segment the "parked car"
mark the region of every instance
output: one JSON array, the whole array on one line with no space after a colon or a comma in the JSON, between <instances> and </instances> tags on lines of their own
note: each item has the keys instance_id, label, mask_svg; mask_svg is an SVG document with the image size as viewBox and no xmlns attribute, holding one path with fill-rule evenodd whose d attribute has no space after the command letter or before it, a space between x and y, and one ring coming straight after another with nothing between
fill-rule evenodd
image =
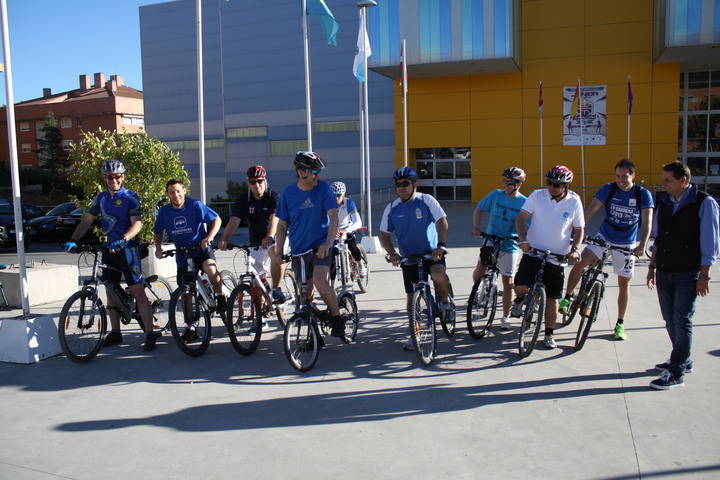
<instances>
[{"instance_id":1,"label":"parked car","mask_svg":"<svg viewBox=\"0 0 720 480\"><path fill-rule=\"evenodd\" d=\"M64 202L54 207L42 216L32 219L28 222L29 228L28 234L32 241L62 241L66 239L65 232L58 220L58 218L71 212L77 208L74 202Z\"/></svg>"},{"instance_id":2,"label":"parked car","mask_svg":"<svg viewBox=\"0 0 720 480\"><path fill-rule=\"evenodd\" d=\"M8 200L2 199L6 201L0 201L0 248L16 248L16 227L14 213L14 206ZM21 212L23 220L23 228L26 233L25 238L25 250L29 249L30 242L30 238L27 233L29 230L29 220L33 218L39 217L45 214L44 210L33 205L22 204L21 208Z\"/></svg>"},{"instance_id":3,"label":"parked car","mask_svg":"<svg viewBox=\"0 0 720 480\"><path fill-rule=\"evenodd\" d=\"M64 239L69 239L75 229L82 219L83 213L82 209L76 208L69 213L58 217L57 221L59 228L59 234ZM98 242L98 238L94 232L94 228L92 226L80 241L83 243L94 243ZM99 220L99 216L96 224Z\"/></svg>"}]
</instances>

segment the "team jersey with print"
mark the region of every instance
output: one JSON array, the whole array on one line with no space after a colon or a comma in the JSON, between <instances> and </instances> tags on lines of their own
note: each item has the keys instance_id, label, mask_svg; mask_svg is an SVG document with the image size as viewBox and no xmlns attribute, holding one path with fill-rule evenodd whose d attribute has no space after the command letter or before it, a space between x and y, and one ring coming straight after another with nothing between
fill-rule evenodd
<instances>
[{"instance_id":1,"label":"team jersey with print","mask_svg":"<svg viewBox=\"0 0 720 480\"><path fill-rule=\"evenodd\" d=\"M512 197L508 196L503 189L499 189L490 193L481 200L476 206L490 214L486 230L486 233L500 237L508 237L517 235L515 221L527 197L522 194ZM501 243L500 250L506 252L512 253L521 251L517 242L512 240L506 240Z\"/></svg>"},{"instance_id":2,"label":"team jersey with print","mask_svg":"<svg viewBox=\"0 0 720 480\"><path fill-rule=\"evenodd\" d=\"M136 193L122 187L112 196L109 191L104 191L98 194L88 212L92 215L101 217L101 228L108 244L120 239L126 233L130 226L130 218L134 216L140 217L141 215L139 198ZM130 244L136 244L135 241Z\"/></svg>"},{"instance_id":3,"label":"team jersey with print","mask_svg":"<svg viewBox=\"0 0 720 480\"><path fill-rule=\"evenodd\" d=\"M579 196L574 191L568 191L566 196L560 201L553 200L547 188L533 191L521 208L532 215L532 222L527 232L527 239L532 247L541 250L548 250L559 255L566 255L570 252L573 229L585 226L582 202ZM557 263L553 258L550 263Z\"/></svg>"},{"instance_id":4,"label":"team jersey with print","mask_svg":"<svg viewBox=\"0 0 720 480\"><path fill-rule=\"evenodd\" d=\"M258 200L250 193L240 196L234 205L230 216L238 217L241 221L246 217L248 220L248 226L251 245L258 246L266 235L270 221L270 216L275 213L277 206L277 200L278 196L275 191L268 191Z\"/></svg>"},{"instance_id":5,"label":"team jersey with print","mask_svg":"<svg viewBox=\"0 0 720 480\"><path fill-rule=\"evenodd\" d=\"M647 189L636 185L628 191L616 188L613 197L608 200L614 182L603 185L593 196L604 204L609 215L601 224L599 232L606 240L612 243L622 245L628 245L636 242L640 224L641 210L655 207L651 193ZM640 188L640 205L637 205L637 196L635 188ZM619 227L613 229L613 225Z\"/></svg>"},{"instance_id":6,"label":"team jersey with print","mask_svg":"<svg viewBox=\"0 0 720 480\"><path fill-rule=\"evenodd\" d=\"M417 192L405 203L399 198L388 204L384 211L381 222L380 231L390 233L395 233L401 255L422 255L436 248L438 239L435 221L447 216L438 201L430 195Z\"/></svg>"},{"instance_id":7,"label":"team jersey with print","mask_svg":"<svg viewBox=\"0 0 720 480\"><path fill-rule=\"evenodd\" d=\"M338 205L338 230L345 230L349 233L354 231L361 227L362 223L355 203L352 199L346 198L342 205Z\"/></svg>"},{"instance_id":8,"label":"team jersey with print","mask_svg":"<svg viewBox=\"0 0 720 480\"><path fill-rule=\"evenodd\" d=\"M171 204L167 204L160 208L158 212L154 229L154 233L159 234L166 230L175 245L179 247L190 247L199 243L208 234L207 225L219 216L216 212L198 200L186 197L184 205L178 209ZM175 262L182 267L186 261L183 255L177 254Z\"/></svg>"},{"instance_id":9,"label":"team jersey with print","mask_svg":"<svg viewBox=\"0 0 720 480\"><path fill-rule=\"evenodd\" d=\"M304 253L313 248L322 245L326 240L330 221L327 211L337 208L337 203L328 183L321 181L312 189L307 191L301 189L295 184L290 185L284 189L279 200L276 215L279 219L288 223L288 234L292 255L298 255Z\"/></svg>"}]
</instances>

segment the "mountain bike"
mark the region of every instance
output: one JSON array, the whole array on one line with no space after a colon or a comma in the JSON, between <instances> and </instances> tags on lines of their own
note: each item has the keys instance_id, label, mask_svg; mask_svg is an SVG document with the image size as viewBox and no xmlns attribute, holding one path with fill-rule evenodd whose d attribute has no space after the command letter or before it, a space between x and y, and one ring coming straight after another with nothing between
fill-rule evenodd
<instances>
[{"instance_id":1,"label":"mountain bike","mask_svg":"<svg viewBox=\"0 0 720 480\"><path fill-rule=\"evenodd\" d=\"M329 311L321 311L312 303L309 295L308 272L306 260L310 251L301 254L292 256L299 262L300 289L299 308L286 323L283 339L283 344L286 357L293 368L301 372L305 372L313 368L318 359L321 347L325 344L320 331L327 332L331 329L332 316ZM346 343L353 341L356 336L359 320L353 295L342 295L337 297L341 317L344 321L344 339Z\"/></svg>"},{"instance_id":2,"label":"mountain bike","mask_svg":"<svg viewBox=\"0 0 720 480\"><path fill-rule=\"evenodd\" d=\"M608 245L605 241L598 238L586 238L584 243L596 245L602 248L602 257L596 262L588 267L583 273L580 288L578 293L569 306L567 314L563 315L563 322L566 326L571 323L575 315L579 313L579 324L574 348L577 352L582 349L588 336L590 329L597 319L599 308L603 298L608 275L603 269L610 252L614 250L629 256L634 256L634 250L626 248Z\"/></svg>"},{"instance_id":3,"label":"mountain bike","mask_svg":"<svg viewBox=\"0 0 720 480\"><path fill-rule=\"evenodd\" d=\"M273 312L281 325L285 327L286 323L285 319L289 311L296 303L296 292L297 288L293 273L287 268L279 285L286 299L284 303L274 304L271 294L271 286L265 273L261 274L256 270L250 251L261 248L248 245L236 245L228 243L227 250L239 249L245 252L245 273L240 276L237 286L233 289L228 302L228 311L227 326L234 332L231 336L231 341L238 352L245 355L250 355L255 351L259 343L262 331L262 320Z\"/></svg>"},{"instance_id":4,"label":"mountain bike","mask_svg":"<svg viewBox=\"0 0 720 480\"><path fill-rule=\"evenodd\" d=\"M344 281L351 284L356 282L361 292L366 293L369 288L369 278L370 274L366 251L358 240L356 243L361 255L361 261L356 263L348 248L346 247L339 251L338 260L344 265L347 278ZM367 229L367 227L361 227L347 235L354 235L357 240L360 232ZM359 269L359 263L364 265L366 274L361 277ZM346 243L342 241L343 246Z\"/></svg>"},{"instance_id":5,"label":"mountain bike","mask_svg":"<svg viewBox=\"0 0 720 480\"><path fill-rule=\"evenodd\" d=\"M518 237L500 237L484 233L480 236L484 237L481 249L481 263L486 266L486 271L475 283L472 288L467 307L467 326L470 333L476 339L483 338L488 332L495 317L498 299L497 281L500 275L497 263L501 243L506 240L513 240Z\"/></svg>"},{"instance_id":6,"label":"mountain bike","mask_svg":"<svg viewBox=\"0 0 720 480\"><path fill-rule=\"evenodd\" d=\"M552 258L564 265L568 256L555 254L551 252L531 248L524 254L540 258L541 262L533 283L530 287L523 301L523 309L522 320L519 332L519 345L518 349L521 357L527 357L533 350L538 338L544 319L546 296L545 286L543 282L544 270L549 258Z\"/></svg>"},{"instance_id":7,"label":"mountain bike","mask_svg":"<svg viewBox=\"0 0 720 480\"><path fill-rule=\"evenodd\" d=\"M86 252L92 257L91 275L83 281L80 290L72 295L62 307L58 324L58 337L62 350L69 359L76 362L87 362L94 358L101 348L107 329L107 311L112 308L117 312L121 323L126 326L133 320L137 321L142 331L146 330L134 298L128 288L122 288L119 283L107 282L100 277L100 269L120 272L120 270L101 262L101 254L110 250L101 244L85 244L75 248L70 252L80 254ZM167 279L154 275L143 279L144 288L152 309L154 326L162 330L166 328L168 323L169 294L172 289ZM114 306L105 306L99 295L99 284L105 287L106 295L114 300ZM141 251L147 251L147 244L141 244Z\"/></svg>"}]
</instances>

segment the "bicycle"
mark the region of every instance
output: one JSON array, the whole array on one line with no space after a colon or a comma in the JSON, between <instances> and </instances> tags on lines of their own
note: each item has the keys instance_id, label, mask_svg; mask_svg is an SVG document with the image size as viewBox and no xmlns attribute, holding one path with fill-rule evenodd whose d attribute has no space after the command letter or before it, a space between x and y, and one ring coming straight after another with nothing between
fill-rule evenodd
<instances>
[{"instance_id":1,"label":"bicycle","mask_svg":"<svg viewBox=\"0 0 720 480\"><path fill-rule=\"evenodd\" d=\"M362 293L367 293L369 286L369 276L370 274L366 251L363 246L356 241L356 243L361 255L361 259L359 263L354 261L348 248L346 247L340 251L339 255L340 261L344 263L348 278L348 283L353 283L357 282L358 287ZM356 240L361 231L368 229L367 227L361 227L347 235L354 235ZM365 268L365 275L361 276L358 266L360 262ZM346 244L343 240L342 245Z\"/></svg>"},{"instance_id":2,"label":"bicycle","mask_svg":"<svg viewBox=\"0 0 720 480\"><path fill-rule=\"evenodd\" d=\"M231 341L238 352L245 355L250 355L255 351L258 345L262 331L262 320L274 310L276 317L284 329L286 324L285 318L288 308L295 303L297 286L292 271L286 270L280 286L287 301L280 304L274 304L271 294L271 287L265 274L258 273L254 266L250 251L260 248L248 245L236 245L228 243L227 250L239 249L245 252L245 269L246 273L241 276L237 285L229 296L227 326L235 332L231 337Z\"/></svg>"},{"instance_id":3,"label":"bicycle","mask_svg":"<svg viewBox=\"0 0 720 480\"><path fill-rule=\"evenodd\" d=\"M451 286L448 295L448 301L450 305L449 312L442 309L439 301L433 297L425 269L423 260L432 260L432 254L428 253L421 255L409 255L401 258L401 265L418 265L418 281L414 282L412 286L413 290L408 318L409 322L409 331L415 351L421 363L426 366L431 364L435 358L437 345L436 326L435 318L439 318L443 329L449 337L454 333L455 323L455 306ZM390 262L390 257L386 254L386 261ZM446 314L450 312L449 319Z\"/></svg>"},{"instance_id":4,"label":"bicycle","mask_svg":"<svg viewBox=\"0 0 720 480\"><path fill-rule=\"evenodd\" d=\"M521 324L519 332L519 345L518 349L521 357L527 357L533 350L538 338L541 327L543 324L546 299L546 293L543 281L544 270L549 258L553 258L564 264L567 258L565 255L558 255L546 250L539 250L531 247L529 251L524 254L540 258L541 262L536 276L523 301L523 312Z\"/></svg>"},{"instance_id":5,"label":"bicycle","mask_svg":"<svg viewBox=\"0 0 720 480\"><path fill-rule=\"evenodd\" d=\"M635 255L634 250L621 247L611 246L600 239L585 238L585 243L600 246L603 250L602 257L588 267L583 273L580 288L578 294L572 301L567 313L563 315L563 326L570 324L578 312L580 313L579 325L574 348L576 352L582 350L592 325L597 319L600 304L603 298L608 275L603 269L608 256L611 250L620 252L626 255Z\"/></svg>"},{"instance_id":6,"label":"bicycle","mask_svg":"<svg viewBox=\"0 0 720 480\"><path fill-rule=\"evenodd\" d=\"M163 252L162 256L167 257L182 253L186 255L186 263L189 269L183 276L182 281L172 295L169 307L169 325L173 338L180 349L186 354L193 357L198 357L206 351L210 344L213 314L217 313L226 327L232 342L234 330L226 322L227 312L218 308L212 285L200 265L195 264L193 256L199 252L199 245L188 247L178 247ZM184 332L180 332L181 325L185 325ZM237 349L235 341L232 345Z\"/></svg>"},{"instance_id":7,"label":"bicycle","mask_svg":"<svg viewBox=\"0 0 720 480\"><path fill-rule=\"evenodd\" d=\"M299 260L300 266L300 286L299 307L286 324L283 339L283 344L286 357L293 368L301 372L305 372L313 368L319 356L320 349L325 343L320 332L321 327L324 333L331 329L332 316L329 311L320 311L311 301L307 276L306 257L309 251L302 254L292 256ZM345 323L344 341L349 344L356 338L359 320L356 305L352 293L345 291L338 296L338 303L341 316Z\"/></svg>"},{"instance_id":8,"label":"bicycle","mask_svg":"<svg viewBox=\"0 0 720 480\"><path fill-rule=\"evenodd\" d=\"M486 267L486 271L474 284L471 291L467 307L467 326L470 333L476 339L483 338L489 330L496 313L498 298L497 280L500 274L497 265L497 260L500 250L501 241L514 240L518 237L500 237L482 232L481 235L484 239L481 249L481 261ZM493 242L489 246L488 242Z\"/></svg>"},{"instance_id":9,"label":"bicycle","mask_svg":"<svg viewBox=\"0 0 720 480\"><path fill-rule=\"evenodd\" d=\"M127 325L133 320L137 321L142 331L146 331L135 301L127 286L124 290L119 283L108 282L99 277L99 269L121 272L119 270L101 262L101 253L110 250L101 244L88 244L75 247L70 253L89 252L92 256L91 276L83 281L80 290L72 295L62 307L58 324L58 337L62 350L70 360L81 363L91 361L100 350L107 330L107 310L112 309L117 311L122 324ZM153 324L162 331L167 327L167 316L171 286L167 279L152 274L143 280L145 292L151 304L153 315ZM104 285L107 296L113 298L115 306L105 306L99 295L98 285ZM145 250L148 244L141 244L141 249Z\"/></svg>"}]
</instances>

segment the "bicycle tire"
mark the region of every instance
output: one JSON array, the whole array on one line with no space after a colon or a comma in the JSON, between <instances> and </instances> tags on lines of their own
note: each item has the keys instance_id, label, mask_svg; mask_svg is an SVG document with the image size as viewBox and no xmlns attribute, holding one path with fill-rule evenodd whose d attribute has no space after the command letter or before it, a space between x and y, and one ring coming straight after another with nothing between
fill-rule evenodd
<instances>
[{"instance_id":1,"label":"bicycle tire","mask_svg":"<svg viewBox=\"0 0 720 480\"><path fill-rule=\"evenodd\" d=\"M528 296L525 301L525 310L523 315L519 333L519 344L518 348L519 354L522 358L527 357L533 350L537 341L543 323L546 298L546 293L543 287L536 286Z\"/></svg>"},{"instance_id":2,"label":"bicycle tire","mask_svg":"<svg viewBox=\"0 0 720 480\"><path fill-rule=\"evenodd\" d=\"M350 262L353 264L352 268L355 274L356 280L358 287L362 293L367 293L369 289L369 278L370 274L369 265L367 258L367 253L362 245L357 245L358 248L361 254L361 261L365 266L366 275L364 277L360 277L357 272L357 266L354 261Z\"/></svg>"},{"instance_id":3,"label":"bicycle tire","mask_svg":"<svg viewBox=\"0 0 720 480\"><path fill-rule=\"evenodd\" d=\"M312 321L308 312L298 312L291 317L287 322L283 337L283 345L286 358L294 369L300 372L306 372L313 368L319 356L321 341L320 333L317 326L316 322Z\"/></svg>"},{"instance_id":4,"label":"bicycle tire","mask_svg":"<svg viewBox=\"0 0 720 480\"><path fill-rule=\"evenodd\" d=\"M467 324L468 330L473 337L477 339L483 338L489 330L493 322L495 316L497 304L497 285L492 280L492 276L486 274L479 278L477 282L473 285L467 307Z\"/></svg>"},{"instance_id":5,"label":"bicycle tire","mask_svg":"<svg viewBox=\"0 0 720 480\"><path fill-rule=\"evenodd\" d=\"M580 319L579 326L574 347L575 351L580 351L583 347L587 339L593 323L596 321L600 305L604 291L604 287L601 281L594 281L592 287L585 303L584 303L580 312Z\"/></svg>"},{"instance_id":6,"label":"bicycle tire","mask_svg":"<svg viewBox=\"0 0 720 480\"><path fill-rule=\"evenodd\" d=\"M441 326L444 332L448 337L452 337L455 333L456 321L456 306L455 306L453 289L450 283L450 290L448 296L448 302L451 306L450 311L451 317L449 318L446 317L445 312L441 312L440 316ZM448 282L449 284L449 277Z\"/></svg>"},{"instance_id":7,"label":"bicycle tire","mask_svg":"<svg viewBox=\"0 0 720 480\"><path fill-rule=\"evenodd\" d=\"M436 343L437 339L433 311L433 307L424 291L418 290L413 293L411 306L409 314L409 330L413 345L418 358L422 364L426 366L431 364L434 359L436 351Z\"/></svg>"},{"instance_id":8,"label":"bicycle tire","mask_svg":"<svg viewBox=\"0 0 720 480\"><path fill-rule=\"evenodd\" d=\"M346 321L344 326L345 338L349 341L353 341L355 338L358 330L359 320L357 305L354 296L349 292L344 292L338 298L338 302L340 314L348 315L349 317Z\"/></svg>"},{"instance_id":9,"label":"bicycle tire","mask_svg":"<svg viewBox=\"0 0 720 480\"><path fill-rule=\"evenodd\" d=\"M199 295L195 294L183 287L176 289L171 298L169 309L169 323L173 338L180 349L184 353L193 357L197 357L203 354L208 348L211 336L211 316L209 311L201 300ZM192 325L198 337L191 340L187 340L183 338L185 332ZM193 313L190 316L186 310L186 296L190 300ZM193 320L192 316L199 312L199 318ZM185 327L184 332L180 332L180 327Z\"/></svg>"},{"instance_id":10,"label":"bicycle tire","mask_svg":"<svg viewBox=\"0 0 720 480\"><path fill-rule=\"evenodd\" d=\"M229 270L221 270L220 273L221 281L223 285L223 292L228 298L231 293L237 285L238 283L237 279L233 273Z\"/></svg>"},{"instance_id":11,"label":"bicycle tire","mask_svg":"<svg viewBox=\"0 0 720 480\"><path fill-rule=\"evenodd\" d=\"M581 285L577 296L573 300L568 308L568 312L562 315L562 319L560 322L560 327L565 327L571 324L575 317L579 308L580 304L584 301L587 296L589 292L588 285L591 285L587 278L587 274L583 274Z\"/></svg>"},{"instance_id":12,"label":"bicycle tire","mask_svg":"<svg viewBox=\"0 0 720 480\"><path fill-rule=\"evenodd\" d=\"M171 284L166 278L158 276L156 280L145 285L145 292L152 308L154 329L165 330L169 327L169 306L173 291Z\"/></svg>"},{"instance_id":13,"label":"bicycle tire","mask_svg":"<svg viewBox=\"0 0 720 480\"><path fill-rule=\"evenodd\" d=\"M75 293L66 301L62 308L58 323L58 337L62 350L69 359L78 363L86 363L93 359L102 347L107 327L107 314L105 308L100 299L96 298L94 303L97 310L97 316L90 316L89 321L86 321L88 306L93 307L92 293L86 290L82 290ZM73 327L77 328L78 335L68 334ZM80 348L83 344L86 348Z\"/></svg>"},{"instance_id":14,"label":"bicycle tire","mask_svg":"<svg viewBox=\"0 0 720 480\"><path fill-rule=\"evenodd\" d=\"M262 318L259 300L249 285L242 283L236 286L231 293L228 305L228 313L226 325L231 342L236 351L241 354L247 356L251 354L257 349L262 333Z\"/></svg>"},{"instance_id":15,"label":"bicycle tire","mask_svg":"<svg viewBox=\"0 0 720 480\"><path fill-rule=\"evenodd\" d=\"M283 328L286 326L286 318L288 317L288 313L297 309L297 299L299 298L297 293L298 287L293 272L286 268L284 276L280 283L280 287L287 300L282 304L278 304L275 308L276 317Z\"/></svg>"}]
</instances>

